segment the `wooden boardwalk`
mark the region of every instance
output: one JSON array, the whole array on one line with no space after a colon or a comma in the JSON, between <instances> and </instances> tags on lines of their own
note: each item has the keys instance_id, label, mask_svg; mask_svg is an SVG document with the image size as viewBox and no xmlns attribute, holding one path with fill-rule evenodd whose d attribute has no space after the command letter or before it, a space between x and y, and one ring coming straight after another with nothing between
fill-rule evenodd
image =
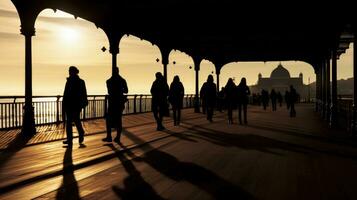
<instances>
[{"instance_id":1,"label":"wooden boardwalk","mask_svg":"<svg viewBox=\"0 0 357 200\"><path fill-rule=\"evenodd\" d=\"M289 118L285 108L280 108L277 112L265 111L258 107L249 107L248 125L244 126L235 124L229 125L226 119L226 113L216 113L212 123L208 122L202 114L193 113L192 109L183 110L183 124L174 127L171 119L165 119L166 131L156 131L152 113L124 116L125 129L122 139L122 144L106 144L100 141L105 135L104 120L87 121L85 125L87 135L83 146L79 146L76 139L73 148L64 148L59 139L64 138L62 127L50 126L40 127L41 131L33 138L15 145L16 136L9 142L3 142L3 148L0 152L0 199L357 199L355 187L357 183L357 142L342 131L328 129L325 124L313 110L313 105L297 105L297 118ZM16 134L16 131L9 131L2 134Z\"/></svg>"}]
</instances>

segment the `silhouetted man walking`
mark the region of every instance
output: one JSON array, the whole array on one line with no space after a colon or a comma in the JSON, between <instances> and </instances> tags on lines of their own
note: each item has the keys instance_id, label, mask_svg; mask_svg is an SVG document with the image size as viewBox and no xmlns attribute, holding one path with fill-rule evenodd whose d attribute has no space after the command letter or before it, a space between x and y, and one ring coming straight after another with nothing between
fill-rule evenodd
<instances>
[{"instance_id":1,"label":"silhouetted man walking","mask_svg":"<svg viewBox=\"0 0 357 200\"><path fill-rule=\"evenodd\" d=\"M117 136L113 139L116 143L120 143L120 138L122 130L122 113L125 107L125 102L126 104L127 99L125 95L126 94L128 93L128 89L126 80L119 75L119 68L115 66L112 77L106 81L108 93L108 110L106 118L106 122L107 136L106 138L102 139L102 141L107 142L112 142L111 130L112 128L116 128L117 132Z\"/></svg>"},{"instance_id":2,"label":"silhouetted man walking","mask_svg":"<svg viewBox=\"0 0 357 200\"><path fill-rule=\"evenodd\" d=\"M165 128L162 124L163 117L168 108L167 101L169 90L168 84L163 76L160 72L155 73L156 79L153 83L150 91L152 95L152 109L154 116L155 119L157 123L157 130L161 131L165 129Z\"/></svg>"},{"instance_id":3,"label":"silhouetted man walking","mask_svg":"<svg viewBox=\"0 0 357 200\"><path fill-rule=\"evenodd\" d=\"M247 105L249 101L250 90L246 83L246 78L242 77L241 81L237 87L238 93L238 113L239 123L242 124L242 118L241 116L242 110L243 108L243 112L244 124L247 124Z\"/></svg>"},{"instance_id":4,"label":"silhouetted man walking","mask_svg":"<svg viewBox=\"0 0 357 200\"><path fill-rule=\"evenodd\" d=\"M174 126L176 126L180 124L181 114L181 110L183 105L184 89L183 85L180 81L179 76L175 76L172 83L171 83L169 91L169 102L170 102L172 106L174 122Z\"/></svg>"},{"instance_id":5,"label":"silhouetted man walking","mask_svg":"<svg viewBox=\"0 0 357 200\"><path fill-rule=\"evenodd\" d=\"M205 107L207 114L207 120L209 120L210 122L214 121L212 120L214 107L216 106L216 95L217 97L216 89L216 85L213 81L213 77L212 75L208 75L207 81L204 83L201 89L203 95L203 99L205 102Z\"/></svg>"},{"instance_id":6,"label":"silhouetted man walking","mask_svg":"<svg viewBox=\"0 0 357 200\"><path fill-rule=\"evenodd\" d=\"M72 145L73 136L72 127L72 123L74 122L78 131L79 137L79 143L81 144L84 139L84 131L80 119L80 111L88 105L87 95L85 83L82 79L78 77L79 70L74 66L69 67L69 68L69 76L66 83L63 98L63 106L66 118L66 128L67 140L63 141L63 145L64 144Z\"/></svg>"}]
</instances>

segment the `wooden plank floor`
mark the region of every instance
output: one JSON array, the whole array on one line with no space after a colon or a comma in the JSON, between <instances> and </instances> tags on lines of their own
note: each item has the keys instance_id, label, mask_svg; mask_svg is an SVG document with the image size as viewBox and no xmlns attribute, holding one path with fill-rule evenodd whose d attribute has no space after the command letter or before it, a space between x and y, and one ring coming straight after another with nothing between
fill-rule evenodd
<instances>
[{"instance_id":1,"label":"wooden plank floor","mask_svg":"<svg viewBox=\"0 0 357 200\"><path fill-rule=\"evenodd\" d=\"M183 121L181 126L173 126L171 118L165 121L167 130L163 132L156 131L152 114L129 115L124 118L125 129L122 139L122 145L115 144L107 145L99 141L104 135L103 119L86 124L87 132L97 133L85 136L85 147L74 144L73 148L62 148L61 142L56 141L23 147L19 149L8 149L0 152L0 199L152 199L326 199L357 199L355 188L357 184L357 155L356 142L341 131L332 131L326 128L313 109L313 105L298 105L296 118L289 118L286 109L280 109L276 112L255 107L249 107L249 125L227 125L226 113L215 113L214 123L209 123L202 114L196 114L190 109L183 112Z\"/></svg>"}]
</instances>

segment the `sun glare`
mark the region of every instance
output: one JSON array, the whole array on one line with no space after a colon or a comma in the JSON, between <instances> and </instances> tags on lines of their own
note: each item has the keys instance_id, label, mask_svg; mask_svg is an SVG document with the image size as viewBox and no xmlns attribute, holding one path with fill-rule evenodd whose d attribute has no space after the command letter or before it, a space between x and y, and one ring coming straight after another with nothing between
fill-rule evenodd
<instances>
[{"instance_id":1,"label":"sun glare","mask_svg":"<svg viewBox=\"0 0 357 200\"><path fill-rule=\"evenodd\" d=\"M75 30L70 28L62 28L60 32L60 36L62 40L68 42L72 42L76 41L79 37L79 35L78 31Z\"/></svg>"}]
</instances>

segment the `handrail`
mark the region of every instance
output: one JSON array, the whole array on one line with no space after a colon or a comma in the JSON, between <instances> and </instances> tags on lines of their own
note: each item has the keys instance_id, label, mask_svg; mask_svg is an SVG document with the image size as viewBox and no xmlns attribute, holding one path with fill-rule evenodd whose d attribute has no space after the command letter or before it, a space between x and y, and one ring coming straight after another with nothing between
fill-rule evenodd
<instances>
[{"instance_id":1,"label":"handrail","mask_svg":"<svg viewBox=\"0 0 357 200\"><path fill-rule=\"evenodd\" d=\"M63 96L59 95L43 95L39 96L33 96L33 103L35 119L35 125L51 124L53 123L58 124L64 121L64 117L62 103ZM22 127L23 118L23 108L25 104L24 100L25 96L16 95L14 96L0 96L0 129L8 129ZM84 120L102 118L106 116L108 104L108 100L107 95L88 95L88 106L82 110L81 119ZM133 114L147 112L151 112L151 95L147 94L129 94L128 97L123 114ZM188 94L184 98L184 108L191 107L194 105L194 95Z\"/></svg>"}]
</instances>

